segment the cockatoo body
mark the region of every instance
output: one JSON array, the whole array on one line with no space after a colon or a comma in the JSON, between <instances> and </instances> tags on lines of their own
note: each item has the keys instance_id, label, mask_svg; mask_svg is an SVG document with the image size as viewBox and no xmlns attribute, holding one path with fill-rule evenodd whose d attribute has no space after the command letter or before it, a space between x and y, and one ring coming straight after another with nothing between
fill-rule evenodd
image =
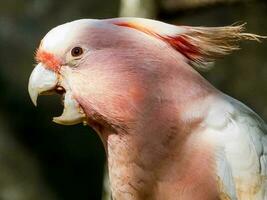
<instances>
[{"instance_id":1,"label":"cockatoo body","mask_svg":"<svg viewBox=\"0 0 267 200\"><path fill-rule=\"evenodd\" d=\"M43 39L36 53L37 65L31 75L29 83L29 93L35 105L38 95L56 92L64 95L64 110L62 116L54 118L55 122L68 125L84 122L94 128L103 142L106 151L112 195L114 200L165 199L193 200L197 199L213 200L217 199L246 200L267 200L267 127L261 118L245 105L217 90L192 67L206 67L216 58L229 53L237 48L236 41L244 39L259 40L259 36L242 32L243 26L233 26L213 28L181 26L175 26L157 21L137 18L116 18L103 20L84 19L64 24L52 29Z\"/></svg>"}]
</instances>

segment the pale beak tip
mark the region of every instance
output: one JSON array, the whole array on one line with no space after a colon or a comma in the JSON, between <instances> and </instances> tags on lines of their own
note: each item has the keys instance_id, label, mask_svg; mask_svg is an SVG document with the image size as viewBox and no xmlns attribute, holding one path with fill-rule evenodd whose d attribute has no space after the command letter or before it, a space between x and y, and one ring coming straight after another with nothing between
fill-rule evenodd
<instances>
[{"instance_id":1,"label":"pale beak tip","mask_svg":"<svg viewBox=\"0 0 267 200\"><path fill-rule=\"evenodd\" d=\"M72 125L74 124L70 122L67 120L63 120L65 119L61 117L63 116L58 116L60 117L53 117L53 120L52 121L57 124L64 125Z\"/></svg>"},{"instance_id":2,"label":"pale beak tip","mask_svg":"<svg viewBox=\"0 0 267 200\"><path fill-rule=\"evenodd\" d=\"M33 90L29 89L30 98L35 107L37 107L37 103L38 93L37 93Z\"/></svg>"},{"instance_id":3,"label":"pale beak tip","mask_svg":"<svg viewBox=\"0 0 267 200\"><path fill-rule=\"evenodd\" d=\"M52 119L53 122L58 124L62 124L60 120L58 118L60 117L53 117L53 121Z\"/></svg>"},{"instance_id":4,"label":"pale beak tip","mask_svg":"<svg viewBox=\"0 0 267 200\"><path fill-rule=\"evenodd\" d=\"M36 108L37 106L37 101L33 101L32 99L32 103L33 103Z\"/></svg>"}]
</instances>

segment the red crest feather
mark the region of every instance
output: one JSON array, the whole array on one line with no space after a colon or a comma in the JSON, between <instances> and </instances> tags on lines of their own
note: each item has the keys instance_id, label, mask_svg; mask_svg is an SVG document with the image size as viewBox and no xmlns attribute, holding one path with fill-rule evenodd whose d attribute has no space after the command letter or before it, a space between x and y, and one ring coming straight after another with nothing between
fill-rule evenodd
<instances>
[{"instance_id":1,"label":"red crest feather","mask_svg":"<svg viewBox=\"0 0 267 200\"><path fill-rule=\"evenodd\" d=\"M192 65L201 68L207 68L207 66L217 58L221 57L230 53L231 51L239 49L237 42L241 40L253 40L260 41L260 38L266 38L253 34L247 33L243 33L244 29L244 24L240 25L227 26L223 27L200 27L180 26L176 26L160 22L154 20L150 20L138 18L132 20L128 18L122 18L119 20L112 20L111 22L116 25L121 26L132 28L147 34L151 36L159 38L167 43L186 57L187 57Z\"/></svg>"}]
</instances>

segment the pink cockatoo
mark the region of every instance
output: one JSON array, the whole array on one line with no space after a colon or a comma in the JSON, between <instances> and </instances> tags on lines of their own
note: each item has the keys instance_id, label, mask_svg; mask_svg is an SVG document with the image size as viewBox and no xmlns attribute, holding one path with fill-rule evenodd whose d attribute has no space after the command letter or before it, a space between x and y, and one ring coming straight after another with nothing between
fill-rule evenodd
<instances>
[{"instance_id":1,"label":"pink cockatoo","mask_svg":"<svg viewBox=\"0 0 267 200\"><path fill-rule=\"evenodd\" d=\"M39 94L61 93L64 97L64 108L62 116L52 119L56 123L68 125L84 122L93 128L100 137L106 151L113 200L141 200L145 199L168 200L213 200L217 199L228 200L267 200L267 127L264 121L250 109L240 102L224 94L216 89L194 69L200 67L205 68L215 59L238 49L236 42L240 40L259 40L259 36L242 32L244 26L204 27L176 26L153 20L137 18L116 18L103 20L83 19L61 25L49 31L43 39L36 53L37 64L30 77L28 90L35 106Z\"/></svg>"}]
</instances>

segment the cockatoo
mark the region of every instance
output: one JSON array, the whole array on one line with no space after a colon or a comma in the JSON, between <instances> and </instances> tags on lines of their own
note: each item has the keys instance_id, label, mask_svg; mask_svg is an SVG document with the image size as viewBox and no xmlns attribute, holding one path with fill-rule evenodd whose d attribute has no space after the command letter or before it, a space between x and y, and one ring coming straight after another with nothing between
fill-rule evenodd
<instances>
[{"instance_id":1,"label":"cockatoo","mask_svg":"<svg viewBox=\"0 0 267 200\"><path fill-rule=\"evenodd\" d=\"M141 200L145 199L168 200L213 200L217 199L228 200L267 200L267 127L264 121L249 108L240 102L220 92L199 74L196 69L200 67L207 68L213 60L239 48L235 42L242 40L259 40L260 36L243 32L243 25L220 27L202 27L176 26L154 20L138 18L115 18L101 20L83 19L67 23L53 28L42 40L36 52L37 65L30 76L28 90L32 101L36 105L38 95L56 93L63 95L64 110L62 115L52 120L59 124L69 125L83 123L92 127L100 137L106 151L112 196L114 200Z\"/></svg>"}]
</instances>

